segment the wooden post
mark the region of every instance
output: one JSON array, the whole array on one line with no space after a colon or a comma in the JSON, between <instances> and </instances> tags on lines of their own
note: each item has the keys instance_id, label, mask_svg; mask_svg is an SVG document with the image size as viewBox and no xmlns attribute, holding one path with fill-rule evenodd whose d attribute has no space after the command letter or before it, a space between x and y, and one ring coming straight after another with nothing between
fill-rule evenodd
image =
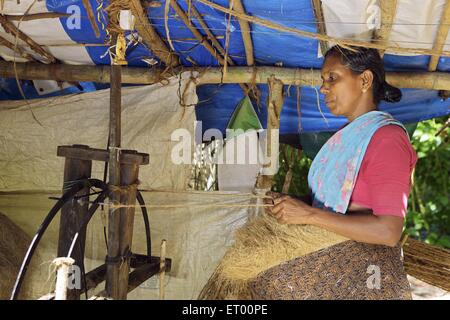
<instances>
[{"instance_id":1,"label":"wooden post","mask_svg":"<svg viewBox=\"0 0 450 320\"><path fill-rule=\"evenodd\" d=\"M120 191L116 188L120 186L120 174L119 151L121 143L121 65L111 65L110 107L110 129L109 136L110 140L109 161L109 185L111 186L110 195L110 202L114 205L109 209L108 232L108 246L106 288L107 296L116 299L120 299L119 286L118 288L119 278L119 272L120 262L114 261L120 258L120 249L119 245L120 237L120 210L113 206L120 204Z\"/></svg>"},{"instance_id":2,"label":"wooden post","mask_svg":"<svg viewBox=\"0 0 450 320\"><path fill-rule=\"evenodd\" d=\"M114 297L112 298L125 300L127 298L130 267L130 258L132 242L135 208L136 198L139 167L137 164L129 164L123 163L121 166L121 184L123 188L121 192L121 203L127 207L120 208L119 240L119 253L121 257L123 257L118 270L118 297Z\"/></svg>"},{"instance_id":3,"label":"wooden post","mask_svg":"<svg viewBox=\"0 0 450 320\"><path fill-rule=\"evenodd\" d=\"M263 167L263 169L269 167L276 165L272 161L278 161L279 144L278 137L279 137L274 130L279 130L280 124L280 116L284 100L283 91L283 82L280 80L275 78L275 76L271 76L268 80L269 90L269 95L267 105L268 111L266 137L266 153L267 157L271 162ZM258 177L257 182L257 189L271 189L273 176L272 174L263 174ZM272 143L276 149L272 150ZM277 141L272 141L272 138L277 139Z\"/></svg>"},{"instance_id":4,"label":"wooden post","mask_svg":"<svg viewBox=\"0 0 450 320\"><path fill-rule=\"evenodd\" d=\"M89 197L74 199L73 201L64 205L61 210L57 256L60 257L66 257L73 239L86 215L88 210L89 201ZM90 178L91 175L92 161L66 157L65 162L63 192L70 188L71 184L75 181ZM86 230L84 229L79 235L71 256L75 261L74 265L83 268L84 264L83 258L84 256ZM76 288L67 291L67 300L78 300L80 295L80 290ZM88 188L84 188L77 193L76 197L90 193ZM83 149L88 149L88 146L77 145L73 146Z\"/></svg>"}]
</instances>

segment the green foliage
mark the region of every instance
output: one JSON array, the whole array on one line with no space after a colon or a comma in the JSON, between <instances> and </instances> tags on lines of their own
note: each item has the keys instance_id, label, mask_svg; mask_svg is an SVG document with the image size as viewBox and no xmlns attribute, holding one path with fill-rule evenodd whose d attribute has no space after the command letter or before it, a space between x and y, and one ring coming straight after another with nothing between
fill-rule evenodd
<instances>
[{"instance_id":1,"label":"green foliage","mask_svg":"<svg viewBox=\"0 0 450 320\"><path fill-rule=\"evenodd\" d=\"M279 161L280 167L278 172L274 179L274 184L272 190L278 192L282 192L284 181L290 165L292 170L292 178L288 194L300 196L309 194L309 190L307 180L308 171L312 161L307 157L303 155L303 152L284 144L280 144L280 152Z\"/></svg>"},{"instance_id":2,"label":"green foliage","mask_svg":"<svg viewBox=\"0 0 450 320\"><path fill-rule=\"evenodd\" d=\"M419 123L411 140L413 146L417 153L419 159L416 165L414 186L408 201L408 212L405 224L405 231L412 237L428 243L443 247L450 248L450 196L449 192L450 180L450 128L446 128L439 136L434 136L442 128L449 117L447 116ZM299 151L287 145L280 145L280 169L274 179L273 191L281 192L289 166L291 164L293 175L288 194L293 195L304 195L308 193L307 176L311 161Z\"/></svg>"},{"instance_id":3,"label":"green foliage","mask_svg":"<svg viewBox=\"0 0 450 320\"><path fill-rule=\"evenodd\" d=\"M449 200L450 194L449 190L450 182L450 128L446 128L440 135L436 136L436 133L442 128L449 117L447 116L426 121L419 123L411 141L419 159L416 165L415 182L408 203L408 213L405 226L408 234L416 238L428 243L450 248L450 205Z\"/></svg>"}]
</instances>

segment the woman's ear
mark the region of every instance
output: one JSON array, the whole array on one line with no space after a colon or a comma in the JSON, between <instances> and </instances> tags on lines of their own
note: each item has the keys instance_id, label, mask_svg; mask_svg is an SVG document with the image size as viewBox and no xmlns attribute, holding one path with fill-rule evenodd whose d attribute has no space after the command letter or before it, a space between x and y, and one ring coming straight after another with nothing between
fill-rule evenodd
<instances>
[{"instance_id":1,"label":"woman's ear","mask_svg":"<svg viewBox=\"0 0 450 320\"><path fill-rule=\"evenodd\" d=\"M367 92L372 86L374 77L372 71L368 70L366 70L360 75L362 82L362 89L361 87L362 92Z\"/></svg>"}]
</instances>

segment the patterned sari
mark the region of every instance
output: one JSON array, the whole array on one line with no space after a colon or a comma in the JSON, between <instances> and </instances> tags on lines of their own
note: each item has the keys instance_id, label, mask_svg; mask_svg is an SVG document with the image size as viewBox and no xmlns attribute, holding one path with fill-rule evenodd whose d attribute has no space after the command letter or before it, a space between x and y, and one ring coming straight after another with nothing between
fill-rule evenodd
<instances>
[{"instance_id":1,"label":"patterned sari","mask_svg":"<svg viewBox=\"0 0 450 320\"><path fill-rule=\"evenodd\" d=\"M410 286L403 268L401 248L367 244L349 240L344 242L313 252L273 267L258 275L249 285L251 299L390 299L407 300L411 299ZM360 166L369 142L377 129L390 124L398 125L405 129L402 124L386 113L378 111L371 111L357 118L333 135L321 149L315 158L309 171L308 180L313 195L313 206L337 213L346 214Z\"/></svg>"}]
</instances>

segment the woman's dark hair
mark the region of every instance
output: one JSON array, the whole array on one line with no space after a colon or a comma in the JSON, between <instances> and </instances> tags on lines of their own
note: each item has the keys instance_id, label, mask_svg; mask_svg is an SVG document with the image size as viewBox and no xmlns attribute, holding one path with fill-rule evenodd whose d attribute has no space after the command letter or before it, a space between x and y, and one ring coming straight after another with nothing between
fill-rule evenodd
<instances>
[{"instance_id":1,"label":"woman's dark hair","mask_svg":"<svg viewBox=\"0 0 450 320\"><path fill-rule=\"evenodd\" d=\"M329 56L334 55L339 56L343 65L347 67L356 74L360 74L369 69L373 74L374 77L372 86L374 101L377 106L381 100L383 100L391 103L400 101L402 96L400 89L392 86L386 82L385 77L384 63L377 50L376 49L359 47L351 47L354 51L336 45L329 49L325 55L325 59Z\"/></svg>"}]
</instances>

